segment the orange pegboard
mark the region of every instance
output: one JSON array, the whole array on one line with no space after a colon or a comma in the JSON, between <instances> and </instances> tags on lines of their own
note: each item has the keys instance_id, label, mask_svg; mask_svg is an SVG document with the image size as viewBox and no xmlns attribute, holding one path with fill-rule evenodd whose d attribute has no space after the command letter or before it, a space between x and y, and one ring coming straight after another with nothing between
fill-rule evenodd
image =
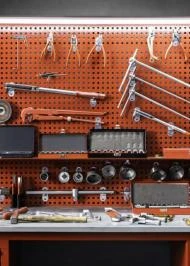
<instances>
[{"instance_id":1,"label":"orange pegboard","mask_svg":"<svg viewBox=\"0 0 190 266\"><path fill-rule=\"evenodd\" d=\"M162 153L162 148L184 147L188 148L190 144L189 136L177 133L172 137L168 137L166 127L149 120L143 119L138 123L133 122L132 117L133 108L137 107L162 119L190 131L189 121L175 115L139 98L131 104L124 118L120 116L121 109L116 108L121 96L118 90L129 61L136 48L138 48L138 60L142 61L185 81L189 83L189 61L185 62L181 50L175 47L171 51L167 59L163 59L165 52L171 41L172 32L175 26L168 26L154 25L155 34L154 50L159 59L153 65L149 61L149 55L146 41L149 29L147 25L104 25L100 26L92 25L50 25L0 25L0 62L1 88L0 92L1 98L8 100L13 108L13 115L8 124L21 124L20 111L27 107L41 108L87 110L109 112L103 118L106 128L114 128L116 124L123 128L143 128L147 130L147 142L148 156L154 156ZM59 184L56 178L58 169L67 163L72 172L80 164L86 170L95 164L101 167L102 161L88 160L63 161L31 159L27 160L1 160L1 186L11 185L11 175L16 174L33 180L36 190L44 186L39 179L40 168L46 164L52 173L51 181L46 185L50 189L73 189L73 183L65 184ZM104 100L99 100L95 108L90 107L89 99L55 94L27 92L16 91L15 97L11 98L5 93L4 82L12 82L52 88L104 93L109 96ZM75 123L67 123L63 121L33 122L39 133L60 133L63 129L68 133L88 133L92 125L79 122ZM141 67L137 66L136 72L139 76L187 99L190 95L189 89ZM190 109L189 105L167 95L152 88L139 83L138 87L140 92L147 95L188 116ZM52 58L41 59L40 55L46 43L47 36L52 30L54 34L56 57L55 63ZM102 33L107 59L107 63L105 68L102 53L93 52L87 64L85 64L86 58L99 33ZM76 55L72 53L66 69L66 60L70 45L70 38L73 33L78 37L78 46L81 58L81 66L79 67ZM190 45L190 26L183 24L180 28L183 44L188 56ZM138 178L147 178L150 162L134 160L137 165ZM117 178L113 182L100 184L106 188L122 192L127 184ZM108 198L105 204L110 205L130 206L130 203L124 202L122 193ZM47 204L73 205L73 201L67 197L58 196L49 200ZM82 198L78 205L103 205L96 196ZM39 77L39 73L53 72L64 73L68 75L47 80ZM40 199L27 199L28 205L37 205L42 204ZM74 185L82 189L97 189L97 186L93 187L85 183L81 185ZM25 35L27 43L15 40L13 36ZM115 160L114 163L119 167L123 161ZM19 68L15 69L17 62L17 52L19 60Z\"/></svg>"}]
</instances>

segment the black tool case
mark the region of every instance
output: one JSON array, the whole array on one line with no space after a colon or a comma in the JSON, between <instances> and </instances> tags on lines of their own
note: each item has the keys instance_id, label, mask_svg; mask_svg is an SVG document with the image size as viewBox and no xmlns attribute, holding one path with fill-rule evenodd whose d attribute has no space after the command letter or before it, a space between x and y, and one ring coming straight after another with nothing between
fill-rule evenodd
<instances>
[{"instance_id":1,"label":"black tool case","mask_svg":"<svg viewBox=\"0 0 190 266\"><path fill-rule=\"evenodd\" d=\"M88 136L88 145L89 157L114 157L133 158L146 157L147 153L146 146L146 131L143 129L92 129Z\"/></svg>"},{"instance_id":2,"label":"black tool case","mask_svg":"<svg viewBox=\"0 0 190 266\"><path fill-rule=\"evenodd\" d=\"M87 135L85 134L70 134L63 133L59 134L42 134L40 135L39 144L39 153L44 154L70 154L75 153L73 154L80 153L87 153Z\"/></svg>"}]
</instances>

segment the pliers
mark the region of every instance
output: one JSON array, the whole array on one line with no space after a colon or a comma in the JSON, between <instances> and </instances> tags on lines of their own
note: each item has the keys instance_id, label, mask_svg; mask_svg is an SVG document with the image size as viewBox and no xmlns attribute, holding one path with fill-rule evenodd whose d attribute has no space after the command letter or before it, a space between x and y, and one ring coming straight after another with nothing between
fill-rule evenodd
<instances>
[{"instance_id":1,"label":"pliers","mask_svg":"<svg viewBox=\"0 0 190 266\"><path fill-rule=\"evenodd\" d=\"M95 43L90 51L87 56L86 61L86 65L88 62L89 58L94 50L95 48L96 52L98 52L102 51L103 52L104 62L104 68L106 65L106 54L103 43L103 39L102 34L99 34L95 39Z\"/></svg>"},{"instance_id":2,"label":"pliers","mask_svg":"<svg viewBox=\"0 0 190 266\"><path fill-rule=\"evenodd\" d=\"M71 52L76 53L76 54L78 58L78 65L80 68L81 63L79 50L78 47L78 40L76 35L74 34L72 34L70 40L70 47L67 58L66 59L66 66L67 68Z\"/></svg>"},{"instance_id":3,"label":"pliers","mask_svg":"<svg viewBox=\"0 0 190 266\"><path fill-rule=\"evenodd\" d=\"M47 54L50 54L50 57L53 57L53 61L55 61L56 57L56 53L54 45L54 39L53 32L50 32L48 36L47 37L46 44L44 48L41 53L41 58L46 57Z\"/></svg>"},{"instance_id":4,"label":"pliers","mask_svg":"<svg viewBox=\"0 0 190 266\"><path fill-rule=\"evenodd\" d=\"M154 55L154 45L155 33L153 29L151 28L150 27L149 33L147 39L147 44L150 57L149 61L152 63L158 60L160 59L158 57Z\"/></svg>"},{"instance_id":5,"label":"pliers","mask_svg":"<svg viewBox=\"0 0 190 266\"><path fill-rule=\"evenodd\" d=\"M180 31L175 29L172 34L172 38L171 42L166 51L165 55L165 59L167 59L167 57L171 48L173 47L177 47L179 46L181 47L184 58L185 61L189 60L188 59L184 48L181 42L181 37L179 32Z\"/></svg>"}]
</instances>

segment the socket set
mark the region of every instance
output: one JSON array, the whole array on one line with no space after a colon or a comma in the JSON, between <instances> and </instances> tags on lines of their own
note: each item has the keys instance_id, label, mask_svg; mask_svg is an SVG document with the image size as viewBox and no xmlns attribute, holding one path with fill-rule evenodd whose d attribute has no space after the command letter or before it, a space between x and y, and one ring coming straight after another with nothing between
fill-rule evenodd
<instances>
[{"instance_id":1,"label":"socket set","mask_svg":"<svg viewBox=\"0 0 190 266\"><path fill-rule=\"evenodd\" d=\"M146 149L146 131L142 129L94 129L89 132L88 138L88 145L89 157L122 157L126 158L135 157L146 157L147 152Z\"/></svg>"}]
</instances>

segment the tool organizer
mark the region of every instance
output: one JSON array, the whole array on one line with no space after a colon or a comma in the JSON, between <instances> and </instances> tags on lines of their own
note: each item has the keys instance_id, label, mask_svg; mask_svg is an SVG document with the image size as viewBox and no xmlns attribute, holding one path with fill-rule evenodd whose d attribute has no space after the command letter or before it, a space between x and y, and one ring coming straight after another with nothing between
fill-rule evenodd
<instances>
[{"instance_id":1,"label":"tool organizer","mask_svg":"<svg viewBox=\"0 0 190 266\"><path fill-rule=\"evenodd\" d=\"M189 121L168 112L153 104L138 98L135 103L131 103L124 117L120 117L121 110L116 108L121 96L118 89L128 65L128 60L138 47L138 60L153 66L176 77L188 82L190 73L189 69L190 59L185 63L182 52L177 48L173 47L167 59L163 59L165 52L171 41L172 31L176 25L154 25L156 35L154 45L155 54L161 59L152 64L149 61L149 55L146 41L148 33L148 25L104 25L100 26L92 25L47 25L0 25L0 41L1 51L0 56L1 98L7 100L11 104L13 111L12 117L7 124L16 125L22 124L20 116L21 110L27 107L57 109L67 109L99 111L108 112L102 119L105 123L104 128L115 128L117 124L122 128L147 129L147 158L139 159L132 158L131 162L137 172L136 180L144 182L151 181L148 174L153 162L159 160L161 165L166 168L172 164L173 160L163 160L162 155L162 148L190 148L190 137L176 132L171 138L167 133L167 128L152 121L142 119L139 123L135 123L132 118L132 110L137 106L166 121L171 121L176 125L190 131ZM61 158L55 159L51 154L48 158L38 157L27 159L1 159L0 180L1 187L6 186L11 187L11 177L15 174L23 177L26 189L33 187L37 190L47 187L53 190L69 190L73 187L84 190L96 190L102 187L119 192L108 196L106 202L101 202L98 195L80 197L79 203L74 203L70 196L50 196L48 202L42 202L41 197L37 196L27 197L24 202L28 206L48 206L54 205L67 207L72 206L105 206L132 207L131 201L125 200L124 195L120 193L131 186L130 182L120 180L117 172L116 178L110 182L104 181L100 184L95 186L85 183L77 184L72 181L66 184L61 184L57 179L58 171L65 165L72 174L77 166L81 166L85 174L94 165L100 170L107 158L86 159L79 155L70 159ZM96 107L92 108L89 103L89 99L45 93L32 93L16 91L15 96L10 98L5 91L4 82L11 82L28 84L51 88L107 93L108 97L104 100L99 100ZM68 133L88 133L93 125L79 122L68 123L63 121L41 121L31 123L37 128L38 134L56 134L64 131ZM136 72L139 76L187 99L190 95L189 89L141 67L137 66ZM165 94L143 84L138 84L139 91L189 116L190 106ZM51 58L41 59L40 54L45 45L47 36L50 31L54 32L56 55L56 62ZM94 52L89 59L88 64L85 64L87 55L99 33L102 33L107 59L106 68L104 65L102 52L98 53ZM79 67L76 58L72 52L67 69L65 64L70 45L70 37L72 33L76 33L78 40L78 46L81 57L81 66ZM181 25L180 30L184 47L189 58L190 40L190 25ZM68 75L47 80L37 76L43 72L54 72L65 73ZM19 69L14 69L17 64L17 41L12 37L16 35L24 35L27 39L27 46L23 41L19 41ZM51 178L46 182L42 182L39 177L42 166L48 166ZM186 170L185 177L181 182L189 182L187 176L187 170L189 166L189 160L179 160ZM112 158L110 160L118 170L125 160ZM10 199L6 198L0 205L5 206L10 205Z\"/></svg>"}]
</instances>

